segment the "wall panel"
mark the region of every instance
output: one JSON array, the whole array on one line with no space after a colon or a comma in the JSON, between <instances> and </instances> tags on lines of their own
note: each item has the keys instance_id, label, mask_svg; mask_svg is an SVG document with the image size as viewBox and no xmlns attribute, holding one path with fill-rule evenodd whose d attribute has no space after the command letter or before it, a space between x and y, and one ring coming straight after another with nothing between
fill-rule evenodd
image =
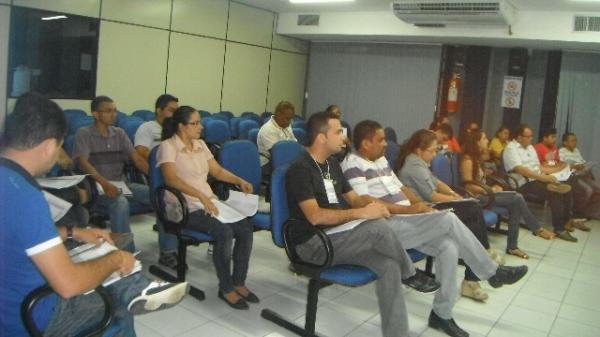
<instances>
[{"instance_id":1,"label":"wall panel","mask_svg":"<svg viewBox=\"0 0 600 337\"><path fill-rule=\"evenodd\" d=\"M102 18L107 19L136 24L160 28L168 29L170 24L171 0L129 0L125 1L121 0L102 0Z\"/></svg>"},{"instance_id":2,"label":"wall panel","mask_svg":"<svg viewBox=\"0 0 600 337\"><path fill-rule=\"evenodd\" d=\"M194 34L210 36L224 39L226 35L227 25L228 2L221 0L175 0L173 4L173 20L171 30L185 32Z\"/></svg>"},{"instance_id":3,"label":"wall panel","mask_svg":"<svg viewBox=\"0 0 600 337\"><path fill-rule=\"evenodd\" d=\"M98 17L100 10L100 0L79 0L75 1L71 0L54 0L50 1L46 0L15 0L12 5L34 8L65 13L69 13L79 15L91 17Z\"/></svg>"},{"instance_id":4,"label":"wall panel","mask_svg":"<svg viewBox=\"0 0 600 337\"><path fill-rule=\"evenodd\" d=\"M304 91L297 88L304 88L307 59L306 55L283 52L275 50L272 52L271 63L267 107L267 111L273 111L278 102L282 100L290 101L295 106L297 114L301 114L303 110Z\"/></svg>"},{"instance_id":5,"label":"wall panel","mask_svg":"<svg viewBox=\"0 0 600 337\"><path fill-rule=\"evenodd\" d=\"M229 40L267 47L271 45L273 31L274 13L258 9L237 3L231 1L230 5L229 24L227 38Z\"/></svg>"}]
</instances>

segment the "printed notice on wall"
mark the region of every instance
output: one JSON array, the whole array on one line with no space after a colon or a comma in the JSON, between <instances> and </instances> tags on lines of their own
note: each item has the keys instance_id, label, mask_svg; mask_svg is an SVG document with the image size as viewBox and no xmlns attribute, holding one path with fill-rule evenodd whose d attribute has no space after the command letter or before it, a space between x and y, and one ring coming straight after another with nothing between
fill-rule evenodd
<instances>
[{"instance_id":1,"label":"printed notice on wall","mask_svg":"<svg viewBox=\"0 0 600 337\"><path fill-rule=\"evenodd\" d=\"M505 108L519 109L520 105L523 79L522 77L509 76L505 76L503 84L501 106Z\"/></svg>"}]
</instances>

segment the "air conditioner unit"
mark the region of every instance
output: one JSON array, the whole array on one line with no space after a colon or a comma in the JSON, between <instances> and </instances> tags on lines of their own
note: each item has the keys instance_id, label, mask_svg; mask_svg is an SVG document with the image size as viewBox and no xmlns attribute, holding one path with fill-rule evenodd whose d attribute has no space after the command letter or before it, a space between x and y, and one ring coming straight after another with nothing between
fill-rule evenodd
<instances>
[{"instance_id":1,"label":"air conditioner unit","mask_svg":"<svg viewBox=\"0 0 600 337\"><path fill-rule=\"evenodd\" d=\"M457 1L446 0L445 2L432 0L401 0L392 2L394 14L400 19L408 23L414 24L418 26L444 26L447 24L471 24L494 25L510 25L514 22L516 11L513 5L504 0L488 1L467 0Z\"/></svg>"}]
</instances>

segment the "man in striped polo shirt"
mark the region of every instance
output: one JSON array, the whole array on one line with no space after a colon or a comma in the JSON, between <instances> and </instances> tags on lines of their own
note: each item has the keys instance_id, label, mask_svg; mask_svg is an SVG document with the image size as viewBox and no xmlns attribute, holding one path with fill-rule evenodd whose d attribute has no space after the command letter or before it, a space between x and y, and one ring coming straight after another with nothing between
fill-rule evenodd
<instances>
[{"instance_id":1,"label":"man in striped polo shirt","mask_svg":"<svg viewBox=\"0 0 600 337\"><path fill-rule=\"evenodd\" d=\"M527 273L527 266L512 267L498 266L489 256L472 232L451 212L436 211L417 197L410 189L402 184L390 167L384 155L386 143L384 131L380 124L374 121L365 120L357 124L353 133L353 141L355 149L341 164L344 175L355 191L364 198L383 203L393 215L388 223L406 250L414 248L424 253L435 257L436 278L441 284L440 289L435 293L433 307L429 319L429 326L442 331L451 336L469 336L467 332L461 329L452 318L452 309L458 294L458 287L456 279L456 270L459 256L467 264L480 279L487 280L495 288L516 282Z\"/></svg>"}]
</instances>

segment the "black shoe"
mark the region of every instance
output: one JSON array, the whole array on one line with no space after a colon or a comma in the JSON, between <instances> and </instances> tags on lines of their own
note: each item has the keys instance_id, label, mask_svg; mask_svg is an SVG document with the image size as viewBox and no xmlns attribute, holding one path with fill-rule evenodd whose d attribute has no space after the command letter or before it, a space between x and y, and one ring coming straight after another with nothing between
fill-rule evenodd
<instances>
[{"instance_id":1,"label":"black shoe","mask_svg":"<svg viewBox=\"0 0 600 337\"><path fill-rule=\"evenodd\" d=\"M176 252L168 252L166 253L160 253L159 259L158 260L159 264L164 266L173 270L177 270L178 262L178 256ZM187 263L185 267L186 272L188 269Z\"/></svg>"},{"instance_id":2,"label":"black shoe","mask_svg":"<svg viewBox=\"0 0 600 337\"><path fill-rule=\"evenodd\" d=\"M221 291L218 291L218 298L220 298L221 299L231 307L238 310L245 310L249 309L249 307L245 300L241 298L238 301L234 303L229 302L222 293Z\"/></svg>"},{"instance_id":3,"label":"black shoe","mask_svg":"<svg viewBox=\"0 0 600 337\"><path fill-rule=\"evenodd\" d=\"M578 240L578 239L570 234L569 231L565 230L561 232L556 232L556 238L557 238L570 242L577 242Z\"/></svg>"},{"instance_id":4,"label":"black shoe","mask_svg":"<svg viewBox=\"0 0 600 337\"><path fill-rule=\"evenodd\" d=\"M459 327L453 319L443 319L440 317L432 310L429 317L428 326L433 329L441 331L452 337L468 337L469 333Z\"/></svg>"},{"instance_id":5,"label":"black shoe","mask_svg":"<svg viewBox=\"0 0 600 337\"><path fill-rule=\"evenodd\" d=\"M415 274L409 278L402 280L402 283L420 292L427 293L433 292L440 288L440 284L433 278L429 276L422 271L417 269Z\"/></svg>"},{"instance_id":6,"label":"black shoe","mask_svg":"<svg viewBox=\"0 0 600 337\"><path fill-rule=\"evenodd\" d=\"M499 266L496 272L496 274L488 279L488 283L494 288L498 288L506 284L513 284L520 280L527 272L529 268L525 265L520 266Z\"/></svg>"},{"instance_id":7,"label":"black shoe","mask_svg":"<svg viewBox=\"0 0 600 337\"><path fill-rule=\"evenodd\" d=\"M249 292L247 296L242 295L241 293L236 291L240 297L241 296L246 302L251 303L258 303L260 302L259 298L253 293L254 292L248 291Z\"/></svg>"}]
</instances>

